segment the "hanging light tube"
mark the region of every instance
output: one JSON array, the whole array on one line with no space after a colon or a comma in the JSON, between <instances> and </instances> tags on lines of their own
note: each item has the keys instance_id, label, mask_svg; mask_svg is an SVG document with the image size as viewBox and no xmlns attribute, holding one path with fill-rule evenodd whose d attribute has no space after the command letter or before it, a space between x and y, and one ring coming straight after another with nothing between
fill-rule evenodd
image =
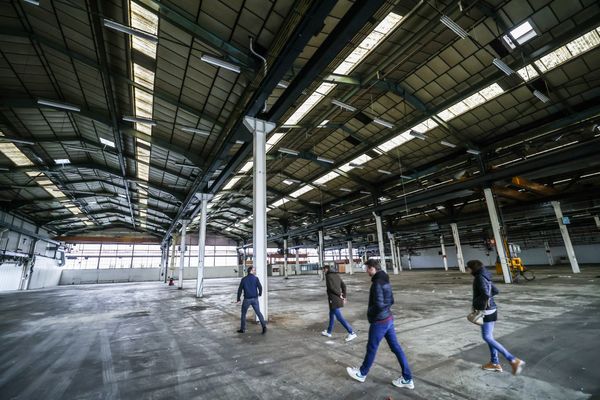
<instances>
[{"instance_id":1,"label":"hanging light tube","mask_svg":"<svg viewBox=\"0 0 600 400\"><path fill-rule=\"evenodd\" d=\"M149 41L155 44L159 43L158 42L158 37L155 35L127 26L121 24L106 18L103 21L103 25L108 28L117 31Z\"/></svg>"},{"instance_id":2,"label":"hanging light tube","mask_svg":"<svg viewBox=\"0 0 600 400\"><path fill-rule=\"evenodd\" d=\"M356 108L352 106L335 99L331 100L331 103L341 108L351 112L355 112L357 110Z\"/></svg>"},{"instance_id":3,"label":"hanging light tube","mask_svg":"<svg viewBox=\"0 0 600 400\"><path fill-rule=\"evenodd\" d=\"M457 146L457 145L450 142L448 142L443 140L439 142L441 143L440 144L444 146L452 148L456 148Z\"/></svg>"},{"instance_id":4,"label":"hanging light tube","mask_svg":"<svg viewBox=\"0 0 600 400\"><path fill-rule=\"evenodd\" d=\"M334 160L333 160L319 156L316 159L319 161L331 164L334 164Z\"/></svg>"},{"instance_id":5,"label":"hanging light tube","mask_svg":"<svg viewBox=\"0 0 600 400\"><path fill-rule=\"evenodd\" d=\"M391 172L386 170L378 169L377 171L383 174L387 175L391 175L393 173Z\"/></svg>"},{"instance_id":6,"label":"hanging light tube","mask_svg":"<svg viewBox=\"0 0 600 400\"><path fill-rule=\"evenodd\" d=\"M410 133L410 135L421 140L425 141L427 138L426 136L420 133L413 130L411 130Z\"/></svg>"},{"instance_id":7,"label":"hanging light tube","mask_svg":"<svg viewBox=\"0 0 600 400\"><path fill-rule=\"evenodd\" d=\"M206 54L201 56L201 60L212 65L226 69L236 73L240 73L241 72L241 68L239 66L225 61L212 56Z\"/></svg>"},{"instance_id":8,"label":"hanging light tube","mask_svg":"<svg viewBox=\"0 0 600 400\"><path fill-rule=\"evenodd\" d=\"M481 152L479 150L473 149L467 149L467 153L475 155L479 155Z\"/></svg>"},{"instance_id":9,"label":"hanging light tube","mask_svg":"<svg viewBox=\"0 0 600 400\"><path fill-rule=\"evenodd\" d=\"M463 39L467 38L469 36L467 32L460 26L454 21L446 15L441 15L443 16L439 19L442 23L456 34Z\"/></svg>"},{"instance_id":10,"label":"hanging light tube","mask_svg":"<svg viewBox=\"0 0 600 400\"><path fill-rule=\"evenodd\" d=\"M493 58L493 64L500 70L508 76L509 76L515 73L508 65L501 60L497 58Z\"/></svg>"},{"instance_id":11,"label":"hanging light tube","mask_svg":"<svg viewBox=\"0 0 600 400\"><path fill-rule=\"evenodd\" d=\"M279 147L278 152L285 154L287 154L297 156L299 155L299 152L295 150L284 148L280 148Z\"/></svg>"},{"instance_id":12,"label":"hanging light tube","mask_svg":"<svg viewBox=\"0 0 600 400\"><path fill-rule=\"evenodd\" d=\"M69 104L45 99L38 99L36 104L40 105L57 108L67 110L69 111L80 112L80 108L74 105Z\"/></svg>"},{"instance_id":13,"label":"hanging light tube","mask_svg":"<svg viewBox=\"0 0 600 400\"><path fill-rule=\"evenodd\" d=\"M156 121L148 118L144 118L132 116L124 116L122 117L123 121L144 124L154 126L158 125Z\"/></svg>"},{"instance_id":14,"label":"hanging light tube","mask_svg":"<svg viewBox=\"0 0 600 400\"><path fill-rule=\"evenodd\" d=\"M204 136L210 136L210 132L200 129L191 127L183 127L180 129L184 132L198 134Z\"/></svg>"},{"instance_id":15,"label":"hanging light tube","mask_svg":"<svg viewBox=\"0 0 600 400\"><path fill-rule=\"evenodd\" d=\"M36 144L34 142L20 139L3 136L0 136L0 143L3 142L9 142L23 144L32 145Z\"/></svg>"},{"instance_id":16,"label":"hanging light tube","mask_svg":"<svg viewBox=\"0 0 600 400\"><path fill-rule=\"evenodd\" d=\"M549 102L550 100L550 98L540 91L538 90L534 90L533 93L538 99L545 103Z\"/></svg>"},{"instance_id":17,"label":"hanging light tube","mask_svg":"<svg viewBox=\"0 0 600 400\"><path fill-rule=\"evenodd\" d=\"M375 123L380 125L391 129L395 127L394 126L393 124L389 122L378 118L374 118L373 121Z\"/></svg>"}]
</instances>

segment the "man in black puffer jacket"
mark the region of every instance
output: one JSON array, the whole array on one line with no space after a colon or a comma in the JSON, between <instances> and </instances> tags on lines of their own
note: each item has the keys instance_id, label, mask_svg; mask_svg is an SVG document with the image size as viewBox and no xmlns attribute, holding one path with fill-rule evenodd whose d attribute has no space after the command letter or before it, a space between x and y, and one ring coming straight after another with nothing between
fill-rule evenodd
<instances>
[{"instance_id":1,"label":"man in black puffer jacket","mask_svg":"<svg viewBox=\"0 0 600 400\"><path fill-rule=\"evenodd\" d=\"M365 264L368 273L372 278L367 315L370 324L367 351L362 366L358 368L347 367L348 374L354 379L360 382L364 382L369 371L374 361L380 341L385 337L390 348L397 358L402 370L402 376L391 383L395 386L410 389L414 389L414 385L411 372L405 355L397 339L396 335L391 307L394 302L392 290L387 272L381 270L380 264L377 260L369 259Z\"/></svg>"}]
</instances>

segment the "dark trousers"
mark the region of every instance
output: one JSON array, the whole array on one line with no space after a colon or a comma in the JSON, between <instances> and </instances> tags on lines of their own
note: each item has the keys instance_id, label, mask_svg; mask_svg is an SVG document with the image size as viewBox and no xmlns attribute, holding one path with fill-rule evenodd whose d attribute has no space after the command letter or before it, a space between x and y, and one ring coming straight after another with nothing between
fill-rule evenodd
<instances>
[{"instance_id":1,"label":"dark trousers","mask_svg":"<svg viewBox=\"0 0 600 400\"><path fill-rule=\"evenodd\" d=\"M259 308L258 298L247 298L249 299L244 298L242 305L241 314L241 330L245 331L246 327L246 315L249 308L251 306L259 319L262 326L265 327L265 322L262 314Z\"/></svg>"},{"instance_id":2,"label":"dark trousers","mask_svg":"<svg viewBox=\"0 0 600 400\"><path fill-rule=\"evenodd\" d=\"M388 321L381 323L374 323L370 324L367 348L367 352L359 372L366 377L375 359L378 347L382 339L385 338L390 348L397 358L402 370L402 375L405 380L409 380L413 378L405 355L397 339L395 331L393 318Z\"/></svg>"}]
</instances>

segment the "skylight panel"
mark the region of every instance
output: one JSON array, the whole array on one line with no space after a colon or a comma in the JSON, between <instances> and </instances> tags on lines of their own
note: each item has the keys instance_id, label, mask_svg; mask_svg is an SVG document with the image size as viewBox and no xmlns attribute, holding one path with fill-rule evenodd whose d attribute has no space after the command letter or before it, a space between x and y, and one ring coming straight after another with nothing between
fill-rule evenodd
<instances>
[{"instance_id":1,"label":"skylight panel","mask_svg":"<svg viewBox=\"0 0 600 400\"><path fill-rule=\"evenodd\" d=\"M228 183L224 186L223 190L228 190L232 189L235 185L241 178L241 176L234 176L234 177L230 179Z\"/></svg>"},{"instance_id":2,"label":"skylight panel","mask_svg":"<svg viewBox=\"0 0 600 400\"><path fill-rule=\"evenodd\" d=\"M485 98L485 101L488 101L494 98L503 93L504 93L503 89L496 83L493 84L483 89L478 93Z\"/></svg>"},{"instance_id":3,"label":"skylight panel","mask_svg":"<svg viewBox=\"0 0 600 400\"><path fill-rule=\"evenodd\" d=\"M155 73L143 67L138 64L134 63L133 68L134 81L139 84L148 89L152 90L154 87Z\"/></svg>"},{"instance_id":4,"label":"skylight panel","mask_svg":"<svg viewBox=\"0 0 600 400\"><path fill-rule=\"evenodd\" d=\"M468 110L470 110L482 104L486 101L484 97L480 94L476 93L472 95L463 100L463 101L468 108Z\"/></svg>"},{"instance_id":5,"label":"skylight panel","mask_svg":"<svg viewBox=\"0 0 600 400\"><path fill-rule=\"evenodd\" d=\"M107 146L114 147L115 147L115 143L114 142L107 139L101 138L100 139L100 143Z\"/></svg>"},{"instance_id":6,"label":"skylight panel","mask_svg":"<svg viewBox=\"0 0 600 400\"><path fill-rule=\"evenodd\" d=\"M600 44L600 35L595 31L591 31L586 34L572 41L566 45L567 48L574 57L593 48Z\"/></svg>"},{"instance_id":7,"label":"skylight panel","mask_svg":"<svg viewBox=\"0 0 600 400\"><path fill-rule=\"evenodd\" d=\"M295 125L327 95L336 85L332 83L322 83L296 110L284 123L283 126Z\"/></svg>"},{"instance_id":8,"label":"skylight panel","mask_svg":"<svg viewBox=\"0 0 600 400\"><path fill-rule=\"evenodd\" d=\"M510 30L510 35L520 46L538 35L529 21L525 21L525 22Z\"/></svg>"},{"instance_id":9,"label":"skylight panel","mask_svg":"<svg viewBox=\"0 0 600 400\"><path fill-rule=\"evenodd\" d=\"M456 116L453 112L450 111L450 109L446 109L437 114L439 118L440 118L445 121L448 121L452 119Z\"/></svg>"},{"instance_id":10,"label":"skylight panel","mask_svg":"<svg viewBox=\"0 0 600 400\"><path fill-rule=\"evenodd\" d=\"M410 131L406 131L401 134L397 136L378 146L378 148L384 151L384 152L388 152L393 149L413 139L414 138L410 135Z\"/></svg>"},{"instance_id":11,"label":"skylight panel","mask_svg":"<svg viewBox=\"0 0 600 400\"><path fill-rule=\"evenodd\" d=\"M537 61L534 62L543 73L557 66L570 59L571 55L565 45L541 58Z\"/></svg>"},{"instance_id":12,"label":"skylight panel","mask_svg":"<svg viewBox=\"0 0 600 400\"><path fill-rule=\"evenodd\" d=\"M304 194L312 190L314 188L308 185L306 185L302 187L291 193L290 196L295 198L299 197Z\"/></svg>"},{"instance_id":13,"label":"skylight panel","mask_svg":"<svg viewBox=\"0 0 600 400\"><path fill-rule=\"evenodd\" d=\"M252 159L250 160L244 164L244 165L240 170L240 172L245 173L249 171L253 168L253 161Z\"/></svg>"},{"instance_id":14,"label":"skylight panel","mask_svg":"<svg viewBox=\"0 0 600 400\"><path fill-rule=\"evenodd\" d=\"M320 178L319 178L313 182L316 185L322 185L340 176L337 172L333 171L331 171Z\"/></svg>"},{"instance_id":15,"label":"skylight panel","mask_svg":"<svg viewBox=\"0 0 600 400\"><path fill-rule=\"evenodd\" d=\"M273 208L276 208L281 206L288 202L289 202L289 200L285 198L283 198L271 204L272 209Z\"/></svg>"},{"instance_id":16,"label":"skylight panel","mask_svg":"<svg viewBox=\"0 0 600 400\"><path fill-rule=\"evenodd\" d=\"M413 127L412 130L414 130L420 133L424 133L438 126L438 125L435 121L430 118Z\"/></svg>"},{"instance_id":17,"label":"skylight panel","mask_svg":"<svg viewBox=\"0 0 600 400\"><path fill-rule=\"evenodd\" d=\"M131 27L153 34L157 36L158 30L158 16L132 1L130 1L131 15ZM136 36L132 36L132 48L139 51L152 58L156 58L157 44L145 39Z\"/></svg>"},{"instance_id":18,"label":"skylight panel","mask_svg":"<svg viewBox=\"0 0 600 400\"><path fill-rule=\"evenodd\" d=\"M522 78L525 82L526 82L537 77L539 75L538 74L534 67L530 64L517 71L517 72Z\"/></svg>"},{"instance_id":19,"label":"skylight panel","mask_svg":"<svg viewBox=\"0 0 600 400\"><path fill-rule=\"evenodd\" d=\"M347 163L340 167L340 170L347 172L371 160L372 158L368 155L366 154L362 154L354 159L348 163Z\"/></svg>"}]
</instances>

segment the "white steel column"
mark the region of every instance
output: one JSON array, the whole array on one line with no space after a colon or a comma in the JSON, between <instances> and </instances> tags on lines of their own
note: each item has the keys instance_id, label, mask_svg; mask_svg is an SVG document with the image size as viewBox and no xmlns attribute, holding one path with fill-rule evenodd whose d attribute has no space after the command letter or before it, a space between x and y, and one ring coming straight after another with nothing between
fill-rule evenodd
<instances>
[{"instance_id":1,"label":"white steel column","mask_svg":"<svg viewBox=\"0 0 600 400\"><path fill-rule=\"evenodd\" d=\"M349 258L349 266L346 270L346 273L353 274L353 263L354 265L353 258L353 247L352 240L348 240L347 242Z\"/></svg>"},{"instance_id":2,"label":"white steel column","mask_svg":"<svg viewBox=\"0 0 600 400\"><path fill-rule=\"evenodd\" d=\"M456 223L451 223L451 227L453 235L454 243L456 248L457 258L457 262L459 269L460 272L466 272L465 265L460 238L458 230L457 225Z\"/></svg>"},{"instance_id":3,"label":"white steel column","mask_svg":"<svg viewBox=\"0 0 600 400\"><path fill-rule=\"evenodd\" d=\"M389 240L390 244L391 255L391 259L393 271L394 275L399 273L397 262L396 252L395 239L393 234L392 233L388 233Z\"/></svg>"},{"instance_id":4,"label":"white steel column","mask_svg":"<svg viewBox=\"0 0 600 400\"><path fill-rule=\"evenodd\" d=\"M544 241L544 244L545 250L548 260L550 266L554 265L554 260L548 241Z\"/></svg>"},{"instance_id":5,"label":"white steel column","mask_svg":"<svg viewBox=\"0 0 600 400\"><path fill-rule=\"evenodd\" d=\"M397 260L398 264L398 268L401 273L403 270L401 256L401 252L400 245L397 245L396 248Z\"/></svg>"},{"instance_id":6,"label":"white steel column","mask_svg":"<svg viewBox=\"0 0 600 400\"><path fill-rule=\"evenodd\" d=\"M323 271L324 263L324 245L323 230L319 228L318 235L318 246L319 266L319 276L321 277Z\"/></svg>"},{"instance_id":7,"label":"white steel column","mask_svg":"<svg viewBox=\"0 0 600 400\"><path fill-rule=\"evenodd\" d=\"M180 268L179 275L179 285L178 289L183 289L183 279L185 262L186 240L186 231L188 223L188 220L183 220L181 230L180 251L180 255L179 264Z\"/></svg>"},{"instance_id":8,"label":"white steel column","mask_svg":"<svg viewBox=\"0 0 600 400\"><path fill-rule=\"evenodd\" d=\"M256 271L256 275L260 281L263 289L262 294L259 298L259 308L263 315L265 320L268 320L268 290L267 267L267 247L266 238L267 234L266 215L266 209L267 205L266 198L266 135L274 129L276 124L247 116L244 119L244 124L248 130L254 134L253 147L253 245L253 265Z\"/></svg>"},{"instance_id":9,"label":"white steel column","mask_svg":"<svg viewBox=\"0 0 600 400\"><path fill-rule=\"evenodd\" d=\"M563 216L562 211L560 207L560 202L556 201L552 201L551 203L554 209L559 226L560 231L563 238L572 269L574 273L579 273L580 271L578 263L570 237L566 226L563 221Z\"/></svg>"},{"instance_id":10,"label":"white steel column","mask_svg":"<svg viewBox=\"0 0 600 400\"><path fill-rule=\"evenodd\" d=\"M512 277L509 269L507 257L505 250L504 239L500 229L500 223L493 194L491 188L484 188L484 194L493 231L496 244L496 249L501 265L503 274L504 282L507 283L512 283Z\"/></svg>"},{"instance_id":11,"label":"white steel column","mask_svg":"<svg viewBox=\"0 0 600 400\"><path fill-rule=\"evenodd\" d=\"M203 281L205 262L206 231L207 215L207 205L209 200L211 196L207 194L201 194L200 198L201 202L201 211L199 229L198 256L198 269L197 278L196 293L196 297L203 297Z\"/></svg>"},{"instance_id":12,"label":"white steel column","mask_svg":"<svg viewBox=\"0 0 600 400\"><path fill-rule=\"evenodd\" d=\"M600 230L600 217L598 216L594 216L594 220L597 228Z\"/></svg>"},{"instance_id":13,"label":"white steel column","mask_svg":"<svg viewBox=\"0 0 600 400\"><path fill-rule=\"evenodd\" d=\"M445 271L448 271L448 264L446 252L446 248L445 247L443 234L441 234L440 237L440 243L442 254L442 258Z\"/></svg>"},{"instance_id":14,"label":"white steel column","mask_svg":"<svg viewBox=\"0 0 600 400\"><path fill-rule=\"evenodd\" d=\"M289 239L285 238L283 243L284 251L284 275L285 279L288 279L288 240Z\"/></svg>"},{"instance_id":15,"label":"white steel column","mask_svg":"<svg viewBox=\"0 0 600 400\"><path fill-rule=\"evenodd\" d=\"M295 275L296 275L300 272L299 255L299 248L296 248L296 250L295 257L296 255L295 264Z\"/></svg>"},{"instance_id":16,"label":"white steel column","mask_svg":"<svg viewBox=\"0 0 600 400\"><path fill-rule=\"evenodd\" d=\"M373 213L376 221L376 225L378 238L380 261L381 268L383 271L387 271L385 259L385 245L383 233L383 228L381 216L375 213Z\"/></svg>"}]
</instances>

